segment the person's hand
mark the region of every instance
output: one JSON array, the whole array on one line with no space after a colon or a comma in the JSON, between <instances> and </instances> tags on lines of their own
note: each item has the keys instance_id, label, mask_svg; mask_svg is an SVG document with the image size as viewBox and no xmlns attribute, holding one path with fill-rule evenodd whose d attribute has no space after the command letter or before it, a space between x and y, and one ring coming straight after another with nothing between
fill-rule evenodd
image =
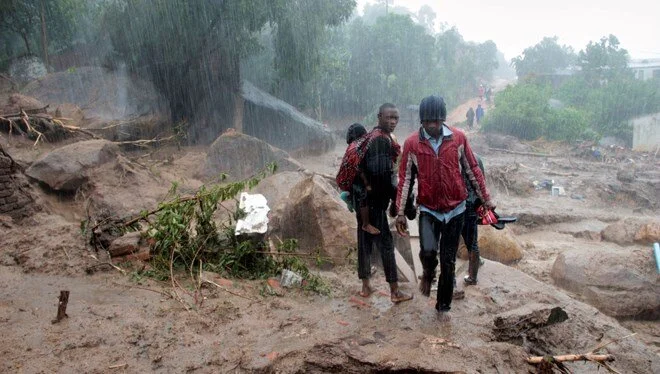
<instances>
[{"instance_id":1,"label":"person's hand","mask_svg":"<svg viewBox=\"0 0 660 374\"><path fill-rule=\"evenodd\" d=\"M404 237L408 236L407 220L405 216L403 215L399 215L396 219L395 224L398 234Z\"/></svg>"},{"instance_id":2,"label":"person's hand","mask_svg":"<svg viewBox=\"0 0 660 374\"><path fill-rule=\"evenodd\" d=\"M495 204L492 200L488 200L483 204L485 208L490 210L494 210L496 209L496 205Z\"/></svg>"},{"instance_id":3,"label":"person's hand","mask_svg":"<svg viewBox=\"0 0 660 374\"><path fill-rule=\"evenodd\" d=\"M389 214L391 218L395 218L397 215L396 203L393 199L390 203L389 212Z\"/></svg>"},{"instance_id":4,"label":"person's hand","mask_svg":"<svg viewBox=\"0 0 660 374\"><path fill-rule=\"evenodd\" d=\"M372 188L371 185L366 185L365 188L367 192L372 192Z\"/></svg>"}]
</instances>

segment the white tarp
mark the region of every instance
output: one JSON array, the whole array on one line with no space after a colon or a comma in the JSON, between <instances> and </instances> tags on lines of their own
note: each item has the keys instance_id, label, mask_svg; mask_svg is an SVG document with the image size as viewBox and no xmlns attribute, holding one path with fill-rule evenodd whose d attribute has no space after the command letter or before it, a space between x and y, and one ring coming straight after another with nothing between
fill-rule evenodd
<instances>
[{"instance_id":1,"label":"white tarp","mask_svg":"<svg viewBox=\"0 0 660 374\"><path fill-rule=\"evenodd\" d=\"M237 222L235 230L235 235L255 233L265 234L266 233L269 220L267 215L270 210L268 206L266 198L261 194L249 194L245 192L240 194L239 204L239 208L246 212L246 216Z\"/></svg>"}]
</instances>

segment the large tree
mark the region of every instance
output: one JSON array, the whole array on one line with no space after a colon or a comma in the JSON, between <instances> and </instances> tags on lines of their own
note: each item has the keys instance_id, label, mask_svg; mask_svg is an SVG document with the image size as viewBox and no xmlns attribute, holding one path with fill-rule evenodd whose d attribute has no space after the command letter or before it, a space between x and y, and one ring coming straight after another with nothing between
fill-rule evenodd
<instances>
[{"instance_id":1,"label":"large tree","mask_svg":"<svg viewBox=\"0 0 660 374\"><path fill-rule=\"evenodd\" d=\"M614 78L631 73L627 66L629 58L627 50L620 48L618 38L612 34L607 37L602 37L599 42L590 41L588 45L578 53L578 64L581 68L581 72L589 85L596 86Z\"/></svg>"},{"instance_id":2,"label":"large tree","mask_svg":"<svg viewBox=\"0 0 660 374\"><path fill-rule=\"evenodd\" d=\"M533 46L525 49L522 54L511 61L519 78L523 78L529 75L534 75L553 74L559 69L563 69L572 64L575 60L575 54L570 46L562 45L558 45L558 37L544 37L540 42Z\"/></svg>"},{"instance_id":3,"label":"large tree","mask_svg":"<svg viewBox=\"0 0 660 374\"><path fill-rule=\"evenodd\" d=\"M127 63L134 72L148 74L150 78L170 102L171 115L174 120L189 119L198 131L193 133L194 137L214 136L222 129L230 126L241 127L242 101L240 94L240 61L258 48L256 35L265 25L270 25L275 36L275 66L279 74L290 79L305 80L311 75L319 59L318 41L327 26L338 25L350 15L355 5L355 0L336 0L331 2L320 0L200 0L196 1L176 0L128 0L112 4L106 15L105 21L118 57Z\"/></svg>"}]
</instances>

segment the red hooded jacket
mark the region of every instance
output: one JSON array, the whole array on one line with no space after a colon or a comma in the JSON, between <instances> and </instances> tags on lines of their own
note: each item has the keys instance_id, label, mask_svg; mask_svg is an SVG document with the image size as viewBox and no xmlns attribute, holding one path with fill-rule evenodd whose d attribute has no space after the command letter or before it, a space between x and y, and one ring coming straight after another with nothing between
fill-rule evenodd
<instances>
[{"instance_id":1,"label":"red hooded jacket","mask_svg":"<svg viewBox=\"0 0 660 374\"><path fill-rule=\"evenodd\" d=\"M399 166L399 178L396 202L397 211L400 216L404 214L405 202L414 180L418 178L418 190L417 203L431 209L442 213L450 211L458 206L468 195L462 172L464 168L468 180L473 186L477 196L484 203L491 199L485 184L485 179L464 133L458 129L449 127L453 134L443 139L437 155L430 143L424 136L421 128L406 139L403 147L402 156Z\"/></svg>"}]
</instances>

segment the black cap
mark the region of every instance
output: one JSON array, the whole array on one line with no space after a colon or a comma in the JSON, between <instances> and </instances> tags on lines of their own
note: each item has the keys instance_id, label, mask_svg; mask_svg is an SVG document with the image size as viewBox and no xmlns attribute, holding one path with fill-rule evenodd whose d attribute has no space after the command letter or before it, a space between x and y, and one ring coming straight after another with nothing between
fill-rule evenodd
<instances>
[{"instance_id":1,"label":"black cap","mask_svg":"<svg viewBox=\"0 0 660 374\"><path fill-rule=\"evenodd\" d=\"M445 120L447 112L445 103L442 97L432 95L424 98L420 103L419 112L420 121L423 122L428 121L432 121Z\"/></svg>"}]
</instances>

